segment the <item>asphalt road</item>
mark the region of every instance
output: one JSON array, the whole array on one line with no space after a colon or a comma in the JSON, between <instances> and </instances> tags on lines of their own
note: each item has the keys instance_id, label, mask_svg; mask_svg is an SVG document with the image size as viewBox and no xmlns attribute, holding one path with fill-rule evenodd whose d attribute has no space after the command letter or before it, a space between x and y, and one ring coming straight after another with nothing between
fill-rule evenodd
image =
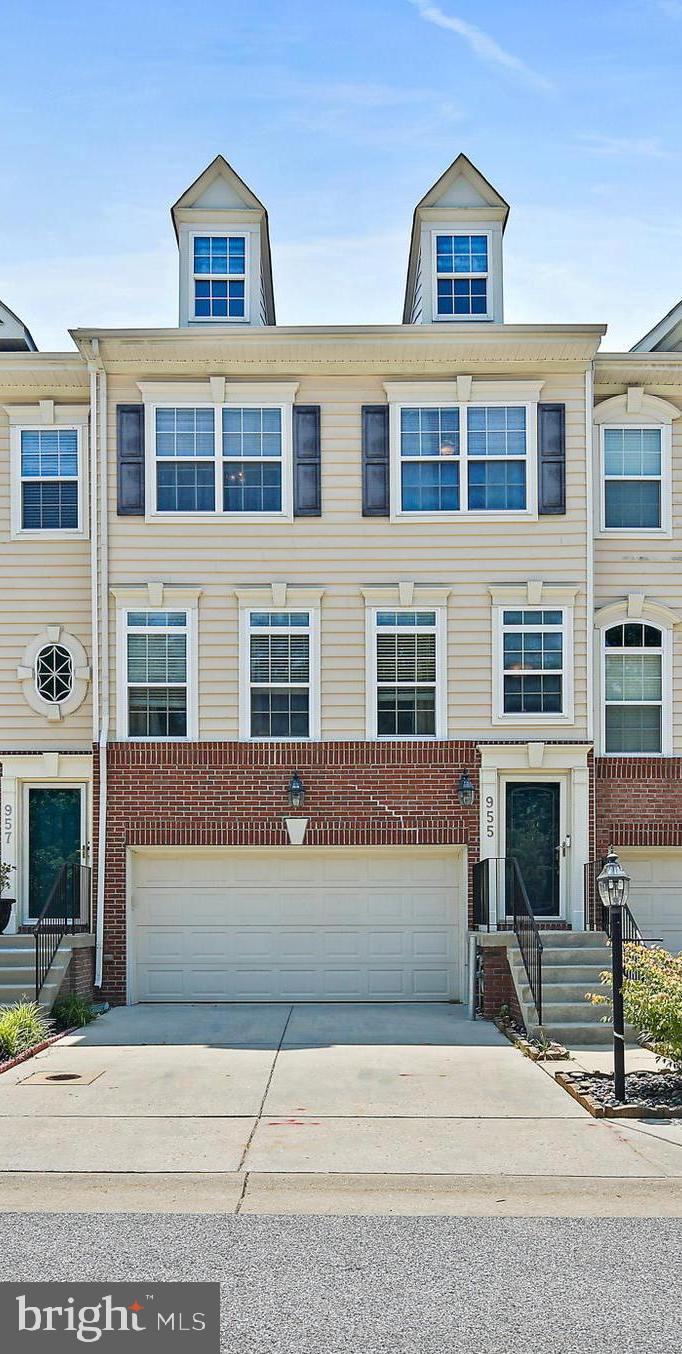
<instances>
[{"instance_id":1,"label":"asphalt road","mask_svg":"<svg viewBox=\"0 0 682 1354\"><path fill-rule=\"evenodd\" d=\"M56 1214L0 1214L0 1278L4 1280L220 1279L223 1299L223 1354L340 1354L347 1351L395 1354L523 1354L527 1351L572 1354L613 1347L621 1354L680 1353L680 1221L676 1219L354 1218Z\"/></svg>"}]
</instances>

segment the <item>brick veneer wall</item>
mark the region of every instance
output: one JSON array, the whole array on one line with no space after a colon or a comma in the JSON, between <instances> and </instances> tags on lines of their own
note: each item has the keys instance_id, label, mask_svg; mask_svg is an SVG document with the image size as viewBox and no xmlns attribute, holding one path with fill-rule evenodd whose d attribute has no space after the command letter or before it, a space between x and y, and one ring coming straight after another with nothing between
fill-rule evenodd
<instances>
[{"instance_id":1,"label":"brick veneer wall","mask_svg":"<svg viewBox=\"0 0 682 1354\"><path fill-rule=\"evenodd\" d=\"M595 814L596 822L595 849L597 858L604 856L609 846L656 847L682 846L682 757L628 757L610 756L595 758Z\"/></svg>"},{"instance_id":2,"label":"brick veneer wall","mask_svg":"<svg viewBox=\"0 0 682 1354\"><path fill-rule=\"evenodd\" d=\"M474 742L414 742L410 743L344 742L302 744L200 743L114 743L108 747L107 847L103 997L113 1002L125 1001L126 847L135 845L200 846L288 846L285 815L309 817L305 846L467 845L470 872L478 856L478 792L472 809L459 807L456 784L465 768L477 786L479 756ZM289 808L286 789L293 770L298 768L306 789L306 807L297 813ZM95 808L97 812L98 759L95 753Z\"/></svg>"},{"instance_id":3,"label":"brick veneer wall","mask_svg":"<svg viewBox=\"0 0 682 1354\"><path fill-rule=\"evenodd\" d=\"M91 1001L94 991L93 983L94 977L94 946L78 947L72 951L70 960L59 990L58 998L76 994Z\"/></svg>"},{"instance_id":4,"label":"brick veneer wall","mask_svg":"<svg viewBox=\"0 0 682 1354\"><path fill-rule=\"evenodd\" d=\"M517 1023L523 1023L522 1016L508 961L508 951L506 946L482 946L481 951L483 966L483 1015L490 1020L498 1016L503 1005L507 1006L513 1020Z\"/></svg>"}]
</instances>

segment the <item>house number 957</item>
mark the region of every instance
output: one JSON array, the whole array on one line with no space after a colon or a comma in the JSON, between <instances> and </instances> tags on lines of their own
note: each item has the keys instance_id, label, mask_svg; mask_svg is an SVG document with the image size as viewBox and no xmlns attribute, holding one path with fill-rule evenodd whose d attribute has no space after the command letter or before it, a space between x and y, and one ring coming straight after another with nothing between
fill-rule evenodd
<instances>
[{"instance_id":1,"label":"house number 957","mask_svg":"<svg viewBox=\"0 0 682 1354\"><path fill-rule=\"evenodd\" d=\"M3 810L3 827L5 844L8 845L11 843L12 835L12 804L5 804Z\"/></svg>"}]
</instances>

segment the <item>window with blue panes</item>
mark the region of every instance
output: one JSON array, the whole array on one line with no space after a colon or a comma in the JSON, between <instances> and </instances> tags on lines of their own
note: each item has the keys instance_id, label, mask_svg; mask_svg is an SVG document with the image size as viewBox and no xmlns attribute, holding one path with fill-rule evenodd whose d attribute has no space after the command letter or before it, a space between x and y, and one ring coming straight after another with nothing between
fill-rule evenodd
<instances>
[{"instance_id":1,"label":"window with blue panes","mask_svg":"<svg viewBox=\"0 0 682 1354\"><path fill-rule=\"evenodd\" d=\"M155 415L157 510L161 512L202 512L215 510L215 421L213 408L158 408Z\"/></svg>"},{"instance_id":2,"label":"window with blue panes","mask_svg":"<svg viewBox=\"0 0 682 1354\"><path fill-rule=\"evenodd\" d=\"M77 429L64 428L22 429L20 437L21 479L21 526L23 530L79 530L79 441Z\"/></svg>"},{"instance_id":3,"label":"window with blue panes","mask_svg":"<svg viewBox=\"0 0 682 1354\"><path fill-rule=\"evenodd\" d=\"M660 427L604 427L603 434L604 485L604 528L609 529L655 529L661 527L662 439Z\"/></svg>"},{"instance_id":4,"label":"window with blue panes","mask_svg":"<svg viewBox=\"0 0 682 1354\"><path fill-rule=\"evenodd\" d=\"M563 714L564 614L561 610L520 609L503 611L503 714Z\"/></svg>"},{"instance_id":5,"label":"window with blue panes","mask_svg":"<svg viewBox=\"0 0 682 1354\"><path fill-rule=\"evenodd\" d=\"M526 411L524 406L496 407L482 407L470 406L467 413L468 511L521 511L526 509L526 466L527 444Z\"/></svg>"},{"instance_id":6,"label":"window with blue panes","mask_svg":"<svg viewBox=\"0 0 682 1354\"><path fill-rule=\"evenodd\" d=\"M457 511L460 506L460 474L459 463L460 449L459 410L454 407L430 408L401 408L400 415L401 502L403 511L417 512L440 511Z\"/></svg>"},{"instance_id":7,"label":"window with blue panes","mask_svg":"<svg viewBox=\"0 0 682 1354\"><path fill-rule=\"evenodd\" d=\"M223 476L223 510L232 513L279 513L282 509L282 412L280 408L227 407L222 410Z\"/></svg>"},{"instance_id":8,"label":"window with blue panes","mask_svg":"<svg viewBox=\"0 0 682 1354\"><path fill-rule=\"evenodd\" d=\"M438 235L436 237L436 267L437 313L438 317L485 317L487 313L488 261L488 240L486 235Z\"/></svg>"},{"instance_id":9,"label":"window with blue panes","mask_svg":"<svg viewBox=\"0 0 682 1354\"><path fill-rule=\"evenodd\" d=\"M219 319L243 319L246 314L246 236L198 235L194 237L194 313L196 318Z\"/></svg>"}]
</instances>

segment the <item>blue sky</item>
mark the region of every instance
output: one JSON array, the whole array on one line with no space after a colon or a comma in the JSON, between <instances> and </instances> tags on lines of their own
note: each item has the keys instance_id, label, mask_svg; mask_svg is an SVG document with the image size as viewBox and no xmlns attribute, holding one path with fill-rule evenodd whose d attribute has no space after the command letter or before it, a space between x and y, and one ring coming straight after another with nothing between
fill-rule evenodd
<instances>
[{"instance_id":1,"label":"blue sky","mask_svg":"<svg viewBox=\"0 0 682 1354\"><path fill-rule=\"evenodd\" d=\"M511 203L505 266L507 322L609 322L606 349L628 347L682 296L682 124L679 97L682 44L682 0L478 0L317 0L203 0L199 6L176 0L0 1L4 67L0 87L0 296L25 319L42 349L70 348L69 326L173 325L176 321L176 254L168 207L219 150L265 202L270 212L279 323L392 323L400 320L410 220L416 201L462 149Z\"/></svg>"}]
</instances>

